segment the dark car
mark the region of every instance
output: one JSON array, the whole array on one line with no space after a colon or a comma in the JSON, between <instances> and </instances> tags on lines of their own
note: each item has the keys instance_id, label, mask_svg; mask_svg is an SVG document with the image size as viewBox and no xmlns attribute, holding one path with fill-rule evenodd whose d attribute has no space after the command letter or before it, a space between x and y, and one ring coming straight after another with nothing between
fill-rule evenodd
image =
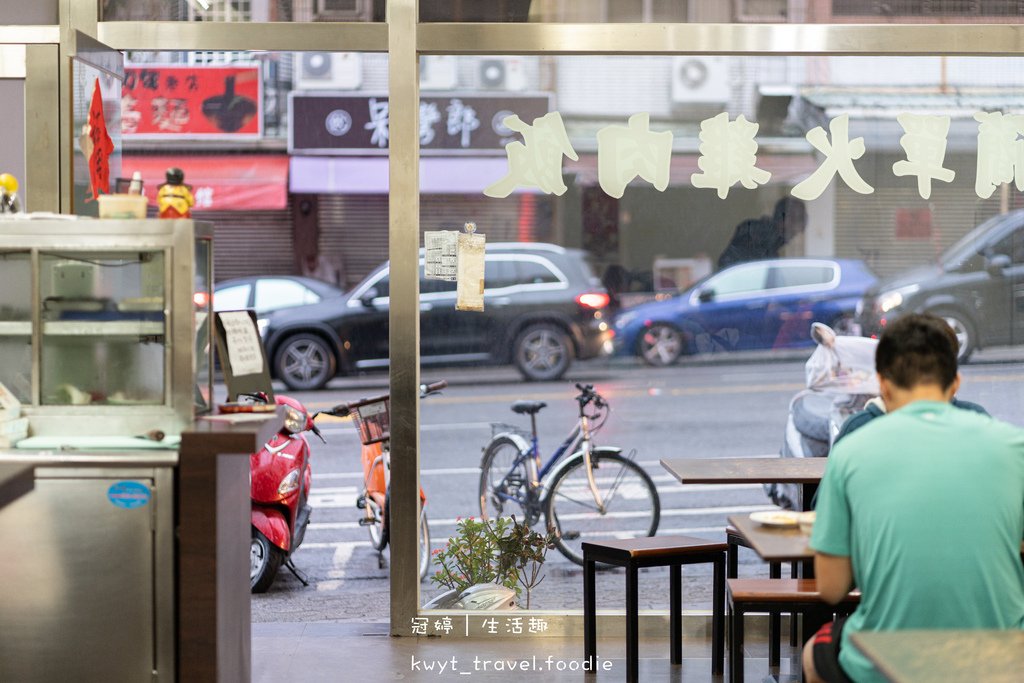
<instances>
[{"instance_id":1,"label":"dark car","mask_svg":"<svg viewBox=\"0 0 1024 683\"><path fill-rule=\"evenodd\" d=\"M875 278L862 261L845 259L806 258L762 260L734 265L710 276L688 290L670 299L644 304L622 311L615 319L615 349L621 355L637 355L650 366L665 366L674 363L681 355L707 352L801 347L814 345L809 333L811 322L822 322L842 331L852 322L855 307Z\"/></svg>"},{"instance_id":2,"label":"dark car","mask_svg":"<svg viewBox=\"0 0 1024 683\"><path fill-rule=\"evenodd\" d=\"M858 310L858 320L865 335L878 336L888 322L907 312L929 312L944 318L954 330L960 343L960 362L966 361L974 350L987 346L1024 343L1024 210L1016 210L985 221L943 252L935 264L915 268L880 281L868 291Z\"/></svg>"},{"instance_id":3,"label":"dark car","mask_svg":"<svg viewBox=\"0 0 1024 683\"><path fill-rule=\"evenodd\" d=\"M456 282L423 279L422 259L420 264L421 356L423 363L456 363L465 362L514 363L527 380L555 380L565 373L574 358L587 359L609 352L611 332L606 318L609 296L594 277L581 251L540 243L488 243L485 264L484 312L456 311ZM388 366L389 264L381 265L344 297L272 312L260 326L273 374L293 390L321 389L335 374Z\"/></svg>"}]
</instances>

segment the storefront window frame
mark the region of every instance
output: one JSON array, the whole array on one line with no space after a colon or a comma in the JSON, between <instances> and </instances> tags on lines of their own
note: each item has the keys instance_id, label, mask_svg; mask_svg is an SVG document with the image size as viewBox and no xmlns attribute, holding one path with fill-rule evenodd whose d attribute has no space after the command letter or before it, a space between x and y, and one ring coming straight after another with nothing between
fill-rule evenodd
<instances>
[{"instance_id":1,"label":"storefront window frame","mask_svg":"<svg viewBox=\"0 0 1024 683\"><path fill-rule=\"evenodd\" d=\"M116 50L179 51L233 50L246 51L331 51L386 52L389 56L391 150L389 212L392 448L393 524L390 625L392 635L411 635L411 620L427 616L431 622L443 613L421 610L416 538L419 479L419 230L418 59L425 55L596 55L957 56L1024 56L1024 25L1010 24L634 24L504 23L418 23L418 0L388 0L388 17L384 23L329 22L305 23L99 22L99 0L60 0L60 27L0 27L0 43L59 45L59 60L47 51L36 67L53 72L49 78L38 78L25 98L54 101L75 49L76 30ZM64 143L32 154L35 163L60 168L70 160L70 146L55 123L50 131L28 131L27 144L47 136ZM582 632L581 613L529 612L548 621L544 636L572 636ZM666 631L666 615L641 615L642 635L663 635ZM624 618L618 615L600 615L601 634L624 633ZM441 637L465 637L468 633L456 627ZM460 626L465 613L449 613Z\"/></svg>"}]
</instances>

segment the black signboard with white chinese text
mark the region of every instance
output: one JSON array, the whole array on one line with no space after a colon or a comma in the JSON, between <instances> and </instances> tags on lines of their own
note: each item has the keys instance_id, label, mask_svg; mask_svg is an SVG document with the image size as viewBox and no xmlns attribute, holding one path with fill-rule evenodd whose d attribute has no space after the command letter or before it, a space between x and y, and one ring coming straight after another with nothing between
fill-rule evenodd
<instances>
[{"instance_id":1,"label":"black signboard with white chinese text","mask_svg":"<svg viewBox=\"0 0 1024 683\"><path fill-rule=\"evenodd\" d=\"M420 97L420 137L422 153L451 155L463 152L477 155L483 153L504 154L505 145L520 137L501 123L506 117L514 114L527 123L552 111L552 97L548 94L517 95L433 94ZM355 154L387 154L389 139L388 99L386 95L348 95L309 93L292 93L289 98L289 153L334 155Z\"/></svg>"}]
</instances>

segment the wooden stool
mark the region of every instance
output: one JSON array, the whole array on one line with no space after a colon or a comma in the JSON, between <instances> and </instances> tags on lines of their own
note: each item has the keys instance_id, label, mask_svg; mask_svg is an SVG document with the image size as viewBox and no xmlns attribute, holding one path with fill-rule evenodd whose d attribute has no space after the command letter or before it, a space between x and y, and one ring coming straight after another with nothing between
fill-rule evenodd
<instances>
[{"instance_id":1,"label":"wooden stool","mask_svg":"<svg viewBox=\"0 0 1024 683\"><path fill-rule=\"evenodd\" d=\"M727 546L727 579L738 578L738 550L739 546L751 548L750 544L738 530L731 526L726 526ZM768 636L769 640L769 667L776 667L780 666L781 652L781 613L770 615ZM796 647L798 642L798 634L796 614L790 614L790 647ZM781 577L781 562L769 562L769 578L777 579ZM795 579L799 577L799 565L792 561L790 569L790 578Z\"/></svg>"},{"instance_id":2,"label":"wooden stool","mask_svg":"<svg viewBox=\"0 0 1024 683\"><path fill-rule=\"evenodd\" d=\"M712 675L721 675L724 668L724 611L726 544L689 536L667 536L662 537L646 537L597 543L582 542L584 558L584 633L585 661L590 662L591 672L596 662L596 616L595 571L598 562L626 568L626 680L631 683L638 680L638 569L642 567L670 566L670 622L671 664L682 664L682 632L681 565L713 562L712 657Z\"/></svg>"},{"instance_id":3,"label":"wooden stool","mask_svg":"<svg viewBox=\"0 0 1024 683\"><path fill-rule=\"evenodd\" d=\"M767 612L771 615L787 612L791 613L850 614L861 600L859 591L852 592L840 603L832 607L821 599L814 579L728 579L728 590L731 622L730 629L730 682L743 683L743 658L744 614L748 612Z\"/></svg>"}]
</instances>

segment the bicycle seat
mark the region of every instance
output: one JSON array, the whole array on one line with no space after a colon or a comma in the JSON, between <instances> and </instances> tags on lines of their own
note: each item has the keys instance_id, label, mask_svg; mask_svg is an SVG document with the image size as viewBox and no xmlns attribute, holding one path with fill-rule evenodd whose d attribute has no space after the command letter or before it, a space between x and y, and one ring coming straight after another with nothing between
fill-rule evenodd
<instances>
[{"instance_id":1,"label":"bicycle seat","mask_svg":"<svg viewBox=\"0 0 1024 683\"><path fill-rule=\"evenodd\" d=\"M539 412L542 408L546 407L547 403L540 401L534 401L520 400L513 403L511 407L512 411L518 414L528 414L533 415Z\"/></svg>"}]
</instances>

